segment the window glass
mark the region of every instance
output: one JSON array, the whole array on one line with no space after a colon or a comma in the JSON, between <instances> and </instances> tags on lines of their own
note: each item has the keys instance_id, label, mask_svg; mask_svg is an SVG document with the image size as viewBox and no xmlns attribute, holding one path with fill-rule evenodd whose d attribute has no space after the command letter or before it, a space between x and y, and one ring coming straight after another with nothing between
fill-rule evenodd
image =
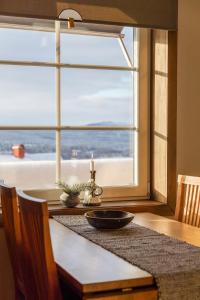
<instances>
[{"instance_id":1,"label":"window glass","mask_svg":"<svg viewBox=\"0 0 200 300\"><path fill-rule=\"evenodd\" d=\"M0 65L0 108L0 125L55 125L55 84L54 80L55 74L54 68L35 67L3 65Z\"/></svg>"},{"instance_id":2,"label":"window glass","mask_svg":"<svg viewBox=\"0 0 200 300\"><path fill-rule=\"evenodd\" d=\"M117 66L128 66L127 60L124 54L124 51L121 45L119 38L115 37L101 36L102 35L97 36L78 34L70 34L62 32L61 35L61 62L65 63L102 65ZM128 49L129 54L132 60L133 58L133 28L124 28L123 31L124 37L122 38Z\"/></svg>"},{"instance_id":3,"label":"window glass","mask_svg":"<svg viewBox=\"0 0 200 300\"><path fill-rule=\"evenodd\" d=\"M0 161L15 161L15 162L43 160L55 160L55 131L33 130L0 130ZM24 151L24 157L19 157L15 156L12 147L16 145L23 145L25 150ZM16 150L16 153L20 151Z\"/></svg>"},{"instance_id":4,"label":"window glass","mask_svg":"<svg viewBox=\"0 0 200 300\"><path fill-rule=\"evenodd\" d=\"M4 28L0 28L0 39L1 43L0 52L0 60L10 60L33 61L39 61L50 62L54 61L55 57L55 32L39 31L18 29Z\"/></svg>"},{"instance_id":5,"label":"window glass","mask_svg":"<svg viewBox=\"0 0 200 300\"><path fill-rule=\"evenodd\" d=\"M62 131L62 158L63 160L62 177L67 180L88 181L90 175L89 168L89 162L92 154L96 162L97 178L98 183L105 186L134 184L134 174L135 138L135 132L116 130L118 131L107 131L99 130L97 131ZM69 163L65 163L66 159Z\"/></svg>"},{"instance_id":6,"label":"window glass","mask_svg":"<svg viewBox=\"0 0 200 300\"><path fill-rule=\"evenodd\" d=\"M90 175L89 168L91 156L94 155L97 184L104 186L135 186L138 181L138 132L131 130L103 130L102 126L121 126L138 127L138 116L137 95L138 75L137 71L124 70L120 67L130 67L130 61L137 68L137 62L134 41L136 34L135 29L128 27L88 24L81 23L81 28L75 28L76 32L66 30L66 22L61 22L60 47L60 66L50 67L45 62L56 63L55 53L56 45L54 21L43 21L31 19L22 19L22 25L19 18L15 18L12 25L10 16L8 19L10 24L0 28L0 61L7 60L8 64L0 62L0 124L1 128L0 133L0 178L4 179L6 183L24 189L55 188L56 174L59 169L59 150L61 145L61 178L69 183L88 182ZM59 128L58 123L62 126L88 126L87 130ZM61 139L59 144L59 132L55 141L55 130L59 131ZM15 130L5 130L4 126L12 126ZM52 126L53 130L44 130L44 126ZM55 69L60 70L60 76L56 77ZM80 65L95 65L92 69ZM91 126L99 126L98 130L92 130ZM39 62L39 66L34 66L33 62ZM21 130L17 130L15 126L22 126ZM33 130L30 126L36 126L37 130ZM80 66L70 66L66 64L75 64ZM12 60L18 62L12 65ZM89 32L92 25L93 32Z\"/></svg>"},{"instance_id":7,"label":"window glass","mask_svg":"<svg viewBox=\"0 0 200 300\"><path fill-rule=\"evenodd\" d=\"M7 184L15 186L18 188L22 189L55 188L55 172L56 168L55 159L55 131L33 130L0 130L0 178L4 180Z\"/></svg>"},{"instance_id":8,"label":"window glass","mask_svg":"<svg viewBox=\"0 0 200 300\"><path fill-rule=\"evenodd\" d=\"M79 125L134 125L134 119L133 108L134 106L134 77L132 72L126 71L90 70L76 69L62 69L61 86L62 110L62 124Z\"/></svg>"}]
</instances>

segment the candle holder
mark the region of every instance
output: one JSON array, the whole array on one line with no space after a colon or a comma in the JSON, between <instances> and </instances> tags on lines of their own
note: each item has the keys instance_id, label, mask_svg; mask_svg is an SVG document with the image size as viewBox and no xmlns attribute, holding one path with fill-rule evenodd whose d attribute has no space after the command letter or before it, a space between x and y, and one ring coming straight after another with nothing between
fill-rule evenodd
<instances>
[{"instance_id":1,"label":"candle holder","mask_svg":"<svg viewBox=\"0 0 200 300\"><path fill-rule=\"evenodd\" d=\"M96 171L94 170L90 170L90 178L88 182L88 185L85 191L84 196L83 205L86 206L97 206L101 205L101 200L100 196L102 195L103 191L102 187L96 185L95 181L96 175Z\"/></svg>"},{"instance_id":2,"label":"candle holder","mask_svg":"<svg viewBox=\"0 0 200 300\"><path fill-rule=\"evenodd\" d=\"M88 181L92 182L95 182L96 176L96 170L90 170L90 180Z\"/></svg>"}]
</instances>

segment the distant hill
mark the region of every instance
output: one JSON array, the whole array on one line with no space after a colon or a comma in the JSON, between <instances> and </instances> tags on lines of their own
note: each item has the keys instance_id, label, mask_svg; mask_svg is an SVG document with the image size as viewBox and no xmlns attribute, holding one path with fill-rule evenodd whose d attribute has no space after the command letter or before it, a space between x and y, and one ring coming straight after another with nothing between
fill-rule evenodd
<instances>
[{"instance_id":1,"label":"distant hill","mask_svg":"<svg viewBox=\"0 0 200 300\"><path fill-rule=\"evenodd\" d=\"M128 131L118 130L106 130L101 129L101 126L123 126L123 123L107 122L98 122L94 123L90 123L89 126L99 126L99 130L76 130L62 131L62 148L61 150L63 159L72 159L74 151L77 153L77 159L86 159L91 158L91 153L93 153L95 158L129 157L133 157L134 149L134 135ZM0 133L0 161L3 161L12 155L12 146L16 144L23 144L25 147L27 160L31 155L31 160L52 160L53 156L55 159L55 131L41 130L42 131L34 130L27 131L21 130L13 130L9 131L3 130Z\"/></svg>"}]
</instances>

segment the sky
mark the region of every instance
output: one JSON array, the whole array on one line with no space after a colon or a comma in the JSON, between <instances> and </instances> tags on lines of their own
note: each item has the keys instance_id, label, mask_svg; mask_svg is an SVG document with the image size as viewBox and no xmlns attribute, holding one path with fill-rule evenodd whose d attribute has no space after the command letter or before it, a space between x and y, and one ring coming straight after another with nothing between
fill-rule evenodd
<instances>
[{"instance_id":1,"label":"sky","mask_svg":"<svg viewBox=\"0 0 200 300\"><path fill-rule=\"evenodd\" d=\"M137 76L128 71L115 71L76 69L69 69L63 68L61 71L61 93L62 125L82 125L100 122L113 122L119 124L131 124L134 122L133 117L133 85ZM52 67L40 67L0 65L0 125L55 125L55 69ZM61 36L61 62L65 63L109 65L128 66L117 39L105 37L95 37L62 33ZM55 62L55 34L46 32L10 29L0 28L0 60L13 60L34 61ZM133 50L132 29L125 28L125 42L130 55Z\"/></svg>"}]
</instances>

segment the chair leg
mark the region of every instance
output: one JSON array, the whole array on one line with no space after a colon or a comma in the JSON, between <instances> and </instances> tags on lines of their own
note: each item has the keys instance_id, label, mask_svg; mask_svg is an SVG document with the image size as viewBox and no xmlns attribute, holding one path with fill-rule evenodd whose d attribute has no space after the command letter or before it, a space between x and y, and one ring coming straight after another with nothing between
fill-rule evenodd
<instances>
[{"instance_id":1,"label":"chair leg","mask_svg":"<svg viewBox=\"0 0 200 300\"><path fill-rule=\"evenodd\" d=\"M15 300L25 300L25 298L23 294L16 288L15 289Z\"/></svg>"}]
</instances>

